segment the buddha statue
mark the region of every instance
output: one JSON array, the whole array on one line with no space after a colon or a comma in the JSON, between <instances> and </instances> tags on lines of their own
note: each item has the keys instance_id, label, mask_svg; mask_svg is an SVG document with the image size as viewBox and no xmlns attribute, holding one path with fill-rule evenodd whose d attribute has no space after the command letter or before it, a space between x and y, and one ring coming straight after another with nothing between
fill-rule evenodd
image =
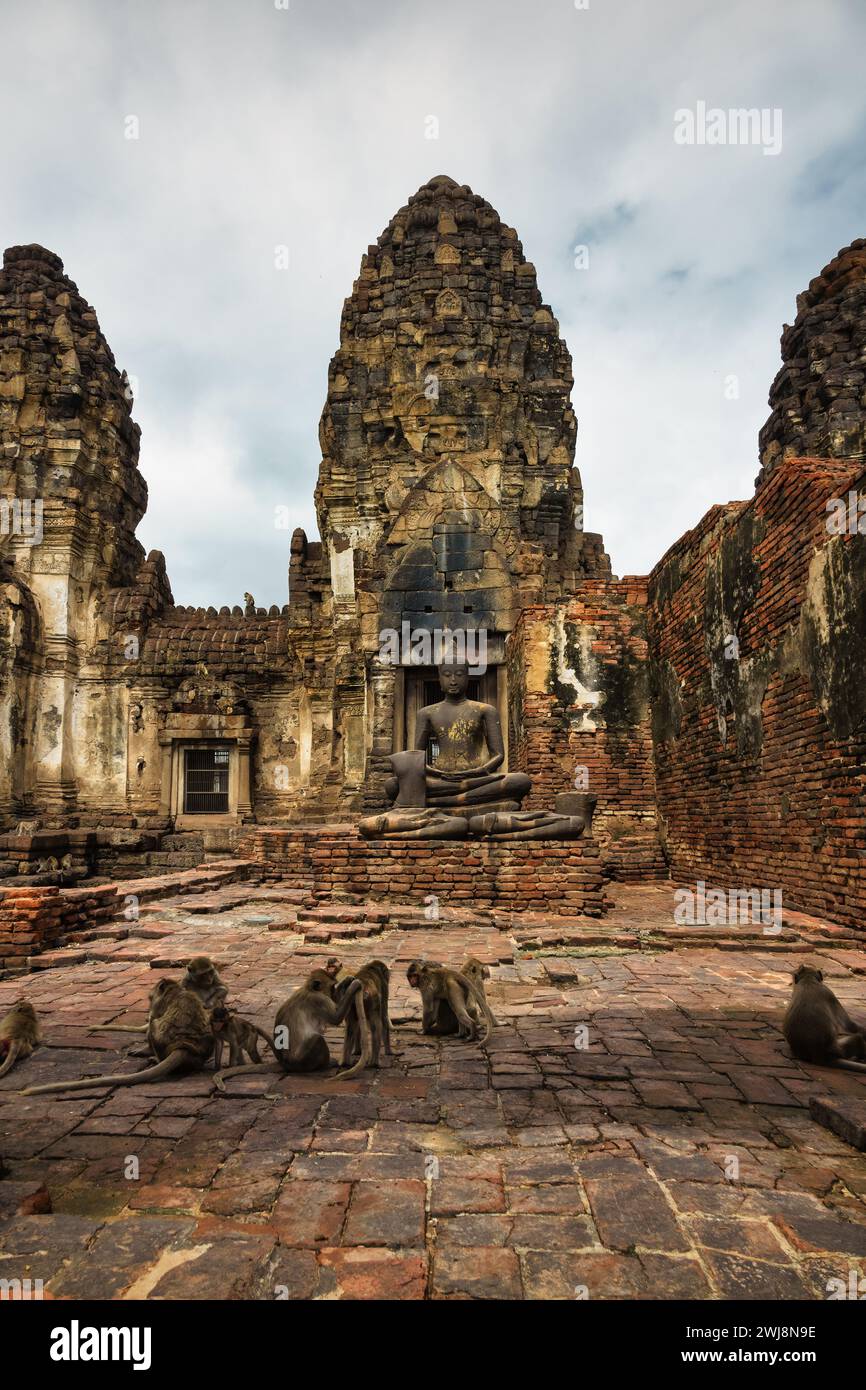
<instances>
[{"instance_id":1,"label":"buddha statue","mask_svg":"<svg viewBox=\"0 0 866 1390\"><path fill-rule=\"evenodd\" d=\"M424 770L425 804L432 809L487 807L493 802L499 810L517 810L532 786L529 777L522 773L503 773L498 770L504 761L504 742L498 713L494 706L469 699L466 693L470 671L466 664L454 662L441 664L438 673L444 699L420 710L416 720L415 751L425 753ZM401 765L395 765L396 783L392 780L385 787L392 795L401 788ZM432 741L439 750L434 762L427 760L426 753Z\"/></svg>"},{"instance_id":2,"label":"buddha statue","mask_svg":"<svg viewBox=\"0 0 866 1390\"><path fill-rule=\"evenodd\" d=\"M438 670L443 699L420 710L416 718L415 748L390 755L393 774L384 784L392 805L389 811L361 820L358 829L365 838L459 839L474 834L489 837L498 835L523 838L559 838L579 835L584 830L584 819L544 812L520 812L520 804L531 788L530 778L525 773L504 773L499 770L504 762L504 741L497 708L467 697L469 665L455 661L443 663ZM438 752L431 762L428 753L433 742Z\"/></svg>"}]
</instances>

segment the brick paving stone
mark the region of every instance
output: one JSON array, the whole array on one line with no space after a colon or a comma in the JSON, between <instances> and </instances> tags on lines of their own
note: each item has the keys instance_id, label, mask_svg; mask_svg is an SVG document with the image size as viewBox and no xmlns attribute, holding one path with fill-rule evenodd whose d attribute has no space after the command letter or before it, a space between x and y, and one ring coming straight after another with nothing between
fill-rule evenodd
<instances>
[{"instance_id":1,"label":"brick paving stone","mask_svg":"<svg viewBox=\"0 0 866 1390\"><path fill-rule=\"evenodd\" d=\"M433 1297L468 1298L491 1300L514 1300L522 1297L519 1262L514 1250L498 1247L455 1247L438 1250L434 1258L433 1279Z\"/></svg>"},{"instance_id":2,"label":"brick paving stone","mask_svg":"<svg viewBox=\"0 0 866 1390\"><path fill-rule=\"evenodd\" d=\"M0 1222L17 1215L24 1216L47 1213L52 1210L51 1194L44 1181L21 1181L5 1180L0 1183Z\"/></svg>"},{"instance_id":3,"label":"brick paving stone","mask_svg":"<svg viewBox=\"0 0 866 1390\"><path fill-rule=\"evenodd\" d=\"M632 1299L640 1297L646 1287L646 1275L637 1257L603 1252L565 1253L544 1251L524 1253L521 1258L525 1296L529 1299L582 1301L586 1299Z\"/></svg>"},{"instance_id":4,"label":"brick paving stone","mask_svg":"<svg viewBox=\"0 0 866 1390\"><path fill-rule=\"evenodd\" d=\"M346 1245L374 1246L379 1245L406 1248L423 1246L425 1226L425 1187L421 1181L397 1181L372 1182L361 1181L355 1187L342 1241Z\"/></svg>"},{"instance_id":5,"label":"brick paving stone","mask_svg":"<svg viewBox=\"0 0 866 1390\"><path fill-rule=\"evenodd\" d=\"M319 1297L370 1300L419 1300L425 1297L427 1278L427 1264L425 1256L416 1252L391 1251L379 1248L368 1249L362 1248L335 1249L325 1248L319 1252L320 1286Z\"/></svg>"},{"instance_id":6,"label":"brick paving stone","mask_svg":"<svg viewBox=\"0 0 866 1390\"><path fill-rule=\"evenodd\" d=\"M155 1298L193 1300L228 1300L254 1297L259 1283L258 1273L274 1249L275 1239L271 1233L251 1233L247 1235L229 1232L217 1237L212 1232L207 1240L194 1231L170 1253L178 1262L158 1279L148 1293Z\"/></svg>"},{"instance_id":7,"label":"brick paving stone","mask_svg":"<svg viewBox=\"0 0 866 1390\"><path fill-rule=\"evenodd\" d=\"M687 1250L688 1244L661 1187L636 1159L620 1155L589 1157L580 1166L592 1213L603 1245L625 1252L635 1246L665 1251Z\"/></svg>"},{"instance_id":8,"label":"brick paving stone","mask_svg":"<svg viewBox=\"0 0 866 1390\"><path fill-rule=\"evenodd\" d=\"M497 1213L472 1213L453 1217L435 1219L434 1225L437 1250L452 1245L464 1247L501 1246L508 1244L513 1224L512 1217Z\"/></svg>"},{"instance_id":9,"label":"brick paving stone","mask_svg":"<svg viewBox=\"0 0 866 1390\"><path fill-rule=\"evenodd\" d=\"M501 1212L505 1210L505 1196L501 1184L483 1179L445 1177L432 1183L431 1200L431 1212L435 1215L452 1215L468 1212Z\"/></svg>"},{"instance_id":10,"label":"brick paving stone","mask_svg":"<svg viewBox=\"0 0 866 1390\"><path fill-rule=\"evenodd\" d=\"M157 959L171 972L203 950L223 961L233 1000L264 1026L309 968L335 948L303 941L308 926L334 937L357 927L386 927L376 941L341 939L339 950L349 969L375 953L391 964L397 1054L382 1069L343 1083L325 1075L238 1078L219 1096L208 1073L74 1099L21 1097L19 1072L0 1083L6 1178L0 1182L0 1277L44 1277L72 1289L92 1261L91 1285L110 1297L131 1276L133 1297L352 1298L578 1298L577 1285L592 1298L825 1298L827 1281L866 1263L866 1159L849 1141L861 1135L862 1079L850 1073L802 1066L788 1056L779 1025L803 945L854 1013L863 994L866 952L805 920L793 924L794 943L773 954L761 938L690 942L669 932L664 953L645 950L638 932L670 925L670 891L662 885L610 885L614 906L597 935L634 938L628 952L570 957L515 955L512 931L545 932L544 913L522 923L511 914L445 915L433 931L416 909L318 903L298 889L290 931L272 932L281 888L208 883L202 875L193 913L187 895L149 903L148 939L105 935L87 946L101 956L23 978L52 1043L24 1064L29 1082L133 1066L123 1035L87 1033L92 1023L143 1017ZM420 1038L417 1001L404 981L406 962L420 952L451 960L473 953L494 965L490 997L501 1024L484 1045ZM21 978L0 981L0 1013L22 990ZM123 1163L131 1153L141 1160L139 1181L127 1181ZM590 1025L590 1050L573 1047L578 1023ZM586 946L577 922L562 938ZM839 1134L815 1121L832 1111Z\"/></svg>"},{"instance_id":11,"label":"brick paving stone","mask_svg":"<svg viewBox=\"0 0 866 1390\"><path fill-rule=\"evenodd\" d=\"M843 1097L820 1096L811 1098L809 1103L810 1113L817 1122L827 1127L853 1147L859 1150L866 1150L866 1099Z\"/></svg>"},{"instance_id":12,"label":"brick paving stone","mask_svg":"<svg viewBox=\"0 0 866 1390\"><path fill-rule=\"evenodd\" d=\"M712 1279L722 1298L738 1300L786 1300L807 1298L812 1296L808 1281L792 1264L771 1263L707 1249L704 1255Z\"/></svg>"},{"instance_id":13,"label":"brick paving stone","mask_svg":"<svg viewBox=\"0 0 866 1390\"><path fill-rule=\"evenodd\" d=\"M556 1215L545 1213L516 1213L513 1217L510 1244L516 1247L539 1250L570 1250L583 1248L593 1244L595 1237L595 1228L589 1217Z\"/></svg>"},{"instance_id":14,"label":"brick paving stone","mask_svg":"<svg viewBox=\"0 0 866 1390\"><path fill-rule=\"evenodd\" d=\"M310 1246L335 1243L340 1234L351 1194L351 1185L347 1183L320 1181L290 1181L274 1206L271 1223L279 1235L281 1243L288 1245Z\"/></svg>"},{"instance_id":15,"label":"brick paving stone","mask_svg":"<svg viewBox=\"0 0 866 1390\"><path fill-rule=\"evenodd\" d=\"M88 1300L105 1300L118 1298L161 1254L191 1232L195 1223L190 1220L132 1216L109 1224L99 1231L86 1253L75 1256L51 1283L51 1292L58 1297Z\"/></svg>"},{"instance_id":16,"label":"brick paving stone","mask_svg":"<svg viewBox=\"0 0 866 1390\"><path fill-rule=\"evenodd\" d=\"M256 1297L285 1301L307 1300L316 1297L319 1287L320 1271L316 1252L310 1249L277 1247L271 1254L260 1274L260 1278L256 1288Z\"/></svg>"},{"instance_id":17,"label":"brick paving stone","mask_svg":"<svg viewBox=\"0 0 866 1390\"><path fill-rule=\"evenodd\" d=\"M508 1210L512 1213L533 1213L582 1214L587 1212L587 1202L578 1183L570 1184L546 1185L542 1184L523 1187L508 1187L506 1191Z\"/></svg>"}]
</instances>

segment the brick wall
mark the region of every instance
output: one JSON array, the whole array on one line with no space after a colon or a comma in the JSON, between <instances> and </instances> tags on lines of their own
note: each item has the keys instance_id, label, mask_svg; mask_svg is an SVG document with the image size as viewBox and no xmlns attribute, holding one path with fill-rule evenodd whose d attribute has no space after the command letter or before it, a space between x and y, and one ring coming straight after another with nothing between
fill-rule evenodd
<instances>
[{"instance_id":1,"label":"brick wall","mask_svg":"<svg viewBox=\"0 0 866 1390\"><path fill-rule=\"evenodd\" d=\"M655 878L668 876L657 827L646 664L646 579L596 579L582 580L576 597L555 605L541 605L523 610L508 644L509 678L512 720L509 767L527 772L533 781L527 808L553 808L556 794L583 789L598 798L593 833L599 840L605 871L617 879Z\"/></svg>"},{"instance_id":2,"label":"brick wall","mask_svg":"<svg viewBox=\"0 0 866 1390\"><path fill-rule=\"evenodd\" d=\"M674 876L684 882L702 878L722 886L781 888L786 905L862 928L866 919L866 535L829 533L827 501L863 487L862 461L784 459L749 501L716 508L673 546L649 577L650 672L658 806Z\"/></svg>"},{"instance_id":3,"label":"brick wall","mask_svg":"<svg viewBox=\"0 0 866 1390\"><path fill-rule=\"evenodd\" d=\"M256 828L242 841L241 852L255 862L263 879L313 891L321 901L346 895L422 905L433 894L443 906L494 907L507 911L545 910L560 915L601 915L605 909L599 848L592 836L571 842L407 841L365 841L352 826L289 830Z\"/></svg>"},{"instance_id":4,"label":"brick wall","mask_svg":"<svg viewBox=\"0 0 866 1390\"><path fill-rule=\"evenodd\" d=\"M62 889L55 886L6 887L0 890L0 971L19 972L29 968L30 959L65 943L70 937L108 921L133 921L124 912L133 896L139 903L174 894L200 892L247 879L252 865L245 861L225 860L220 864L151 878L82 886L74 889Z\"/></svg>"}]
</instances>

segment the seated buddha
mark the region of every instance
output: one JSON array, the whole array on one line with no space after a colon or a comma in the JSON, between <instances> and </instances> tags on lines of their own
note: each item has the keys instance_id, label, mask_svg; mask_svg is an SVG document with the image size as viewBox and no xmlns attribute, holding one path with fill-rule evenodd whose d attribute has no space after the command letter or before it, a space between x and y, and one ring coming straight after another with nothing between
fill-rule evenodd
<instances>
[{"instance_id":1,"label":"seated buddha","mask_svg":"<svg viewBox=\"0 0 866 1390\"><path fill-rule=\"evenodd\" d=\"M363 820L358 828L364 836L400 835L416 837L457 838L468 833L468 818L476 811L516 812L532 786L527 774L499 772L504 759L504 743L499 715L495 707L466 697L470 669L466 663L449 662L439 666L438 673L444 699L419 711L416 721L415 750L393 755L390 759L395 775L387 779L385 788L394 805L389 812ZM427 751L433 741L439 749L435 761L430 760Z\"/></svg>"}]
</instances>

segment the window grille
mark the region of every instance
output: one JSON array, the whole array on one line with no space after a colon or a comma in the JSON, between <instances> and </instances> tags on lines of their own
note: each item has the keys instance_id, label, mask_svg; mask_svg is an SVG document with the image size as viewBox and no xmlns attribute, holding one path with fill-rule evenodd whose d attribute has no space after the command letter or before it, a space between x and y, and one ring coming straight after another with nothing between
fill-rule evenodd
<instances>
[{"instance_id":1,"label":"window grille","mask_svg":"<svg viewBox=\"0 0 866 1390\"><path fill-rule=\"evenodd\" d=\"M229 748L198 748L185 750L184 814L222 814L228 812Z\"/></svg>"}]
</instances>

